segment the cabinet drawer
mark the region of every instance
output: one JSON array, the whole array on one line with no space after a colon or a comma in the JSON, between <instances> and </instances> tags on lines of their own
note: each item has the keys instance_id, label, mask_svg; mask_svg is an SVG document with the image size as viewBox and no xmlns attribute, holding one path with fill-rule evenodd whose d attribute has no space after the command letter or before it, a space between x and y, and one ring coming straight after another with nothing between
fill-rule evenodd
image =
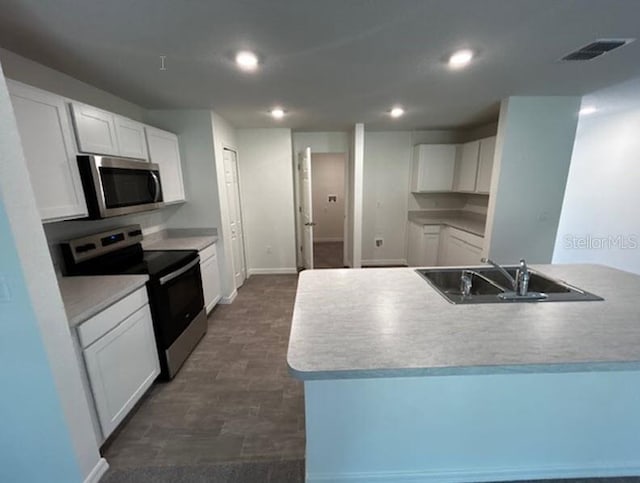
<instances>
[{"instance_id":1,"label":"cabinet drawer","mask_svg":"<svg viewBox=\"0 0 640 483\"><path fill-rule=\"evenodd\" d=\"M201 262L203 262L216 255L217 254L216 245L214 242L213 244L205 248L199 252L199 254Z\"/></svg>"},{"instance_id":2,"label":"cabinet drawer","mask_svg":"<svg viewBox=\"0 0 640 483\"><path fill-rule=\"evenodd\" d=\"M441 230L441 226L439 225L424 225L423 228L423 234L427 235L428 234L434 234L438 235L439 234Z\"/></svg>"},{"instance_id":3,"label":"cabinet drawer","mask_svg":"<svg viewBox=\"0 0 640 483\"><path fill-rule=\"evenodd\" d=\"M85 322L79 325L77 330L81 348L86 348L108 332L120 324L125 319L141 307L148 303L148 297L145 285L131 294L104 310Z\"/></svg>"}]
</instances>

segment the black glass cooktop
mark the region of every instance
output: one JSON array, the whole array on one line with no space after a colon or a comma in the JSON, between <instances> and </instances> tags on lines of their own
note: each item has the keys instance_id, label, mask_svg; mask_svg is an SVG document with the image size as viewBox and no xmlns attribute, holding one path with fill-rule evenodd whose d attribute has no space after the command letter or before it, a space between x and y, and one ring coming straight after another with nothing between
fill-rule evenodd
<instances>
[{"instance_id":1,"label":"black glass cooktop","mask_svg":"<svg viewBox=\"0 0 640 483\"><path fill-rule=\"evenodd\" d=\"M163 276L176 270L197 258L198 252L194 250L179 250L175 251L159 250L143 251L139 244L78 264L74 267L72 275L94 275L117 274L147 274L153 278Z\"/></svg>"}]
</instances>

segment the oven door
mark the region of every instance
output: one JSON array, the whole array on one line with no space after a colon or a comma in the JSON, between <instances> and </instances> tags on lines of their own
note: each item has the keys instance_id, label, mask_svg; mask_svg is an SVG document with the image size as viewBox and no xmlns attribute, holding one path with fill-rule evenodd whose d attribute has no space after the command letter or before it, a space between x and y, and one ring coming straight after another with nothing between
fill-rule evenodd
<instances>
[{"instance_id":1,"label":"oven door","mask_svg":"<svg viewBox=\"0 0 640 483\"><path fill-rule=\"evenodd\" d=\"M95 217L102 218L151 210L164 206L159 169L157 164L147 162L100 156L89 156L88 160L92 183L92 192L88 197L95 201Z\"/></svg>"},{"instance_id":2,"label":"oven door","mask_svg":"<svg viewBox=\"0 0 640 483\"><path fill-rule=\"evenodd\" d=\"M152 301L151 305L154 317L157 343L162 350L167 350L199 313L203 310L204 305L199 256L184 266L155 280L150 284Z\"/></svg>"}]
</instances>

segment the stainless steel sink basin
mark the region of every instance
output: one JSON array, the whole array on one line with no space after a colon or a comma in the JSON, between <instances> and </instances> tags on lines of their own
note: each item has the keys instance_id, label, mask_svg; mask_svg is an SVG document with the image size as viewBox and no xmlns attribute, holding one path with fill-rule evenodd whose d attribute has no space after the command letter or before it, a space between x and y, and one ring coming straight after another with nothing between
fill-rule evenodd
<instances>
[{"instance_id":1,"label":"stainless steel sink basin","mask_svg":"<svg viewBox=\"0 0 640 483\"><path fill-rule=\"evenodd\" d=\"M528 292L541 294L540 296L527 298L505 299L501 297L510 292L510 284L506 277L498 270L492 267L469 268L443 268L417 269L416 272L421 276L446 299L454 304L507 303L530 302L587 301L603 300L602 298L561 281L555 280L531 269ZM461 287L461 278L465 271L471 279L471 290L468 296L464 294ZM509 274L515 277L517 267L504 267Z\"/></svg>"}]
</instances>

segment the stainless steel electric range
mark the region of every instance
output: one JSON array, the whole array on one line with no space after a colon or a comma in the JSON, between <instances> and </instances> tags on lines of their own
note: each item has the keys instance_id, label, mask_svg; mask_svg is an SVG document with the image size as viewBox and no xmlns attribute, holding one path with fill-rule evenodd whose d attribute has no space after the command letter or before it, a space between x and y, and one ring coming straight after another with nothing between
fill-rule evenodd
<instances>
[{"instance_id":1,"label":"stainless steel electric range","mask_svg":"<svg viewBox=\"0 0 640 483\"><path fill-rule=\"evenodd\" d=\"M141 244L143 237L140 225L130 225L123 227L79 238L61 244L67 275L148 274L147 288L157 346L162 370L161 377L168 379L173 378L198 342L206 332L207 325L198 252L190 250L182 251L144 251Z\"/></svg>"}]
</instances>

